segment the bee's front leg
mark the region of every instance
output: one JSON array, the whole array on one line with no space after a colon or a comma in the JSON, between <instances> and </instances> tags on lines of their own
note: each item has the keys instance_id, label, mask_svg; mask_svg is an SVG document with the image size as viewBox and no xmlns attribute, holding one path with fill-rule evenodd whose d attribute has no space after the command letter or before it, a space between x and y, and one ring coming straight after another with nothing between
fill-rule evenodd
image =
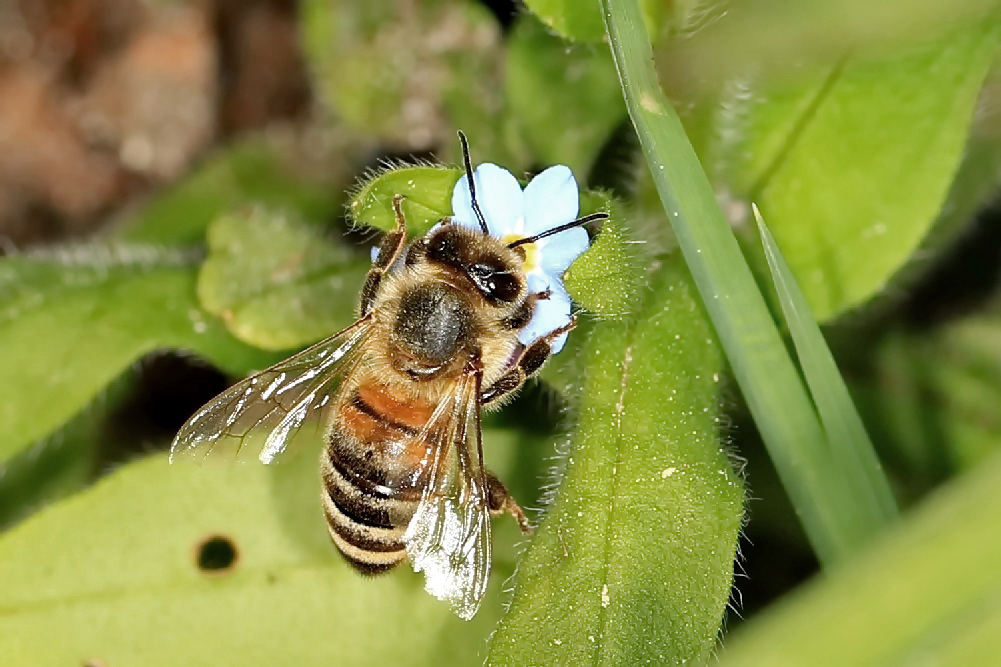
<instances>
[{"instance_id":1,"label":"bee's front leg","mask_svg":"<svg viewBox=\"0 0 1001 667\"><path fill-rule=\"evenodd\" d=\"M514 367L485 390L481 396L481 404L487 404L519 388L526 380L537 372L551 355L551 342L561 335L572 330L577 324L577 319L574 315L567 324L543 336L524 349Z\"/></svg>"},{"instance_id":2,"label":"bee's front leg","mask_svg":"<svg viewBox=\"0 0 1001 667\"><path fill-rule=\"evenodd\" d=\"M402 208L403 196L398 194L393 197L392 203L396 218L396 223L393 231L386 233L380 243L379 250L372 267L368 273L361 294L361 316L368 315L371 310L373 302L383 275L396 261L402 251L406 241L406 223Z\"/></svg>"}]
</instances>

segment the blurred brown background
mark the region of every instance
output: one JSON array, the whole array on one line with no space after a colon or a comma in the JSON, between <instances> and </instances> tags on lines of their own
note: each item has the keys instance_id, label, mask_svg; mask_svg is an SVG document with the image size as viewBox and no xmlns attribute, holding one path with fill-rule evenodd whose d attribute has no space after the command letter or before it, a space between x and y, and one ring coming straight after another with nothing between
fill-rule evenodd
<instances>
[{"instance_id":1,"label":"blurred brown background","mask_svg":"<svg viewBox=\"0 0 1001 667\"><path fill-rule=\"evenodd\" d=\"M83 234L145 194L181 176L215 143L249 129L306 116L311 97L296 31L296 3L291 0L213 0L179 3L152 3L139 0L1 0L0 5L0 238L5 246L18 248L56 238Z\"/></svg>"}]
</instances>

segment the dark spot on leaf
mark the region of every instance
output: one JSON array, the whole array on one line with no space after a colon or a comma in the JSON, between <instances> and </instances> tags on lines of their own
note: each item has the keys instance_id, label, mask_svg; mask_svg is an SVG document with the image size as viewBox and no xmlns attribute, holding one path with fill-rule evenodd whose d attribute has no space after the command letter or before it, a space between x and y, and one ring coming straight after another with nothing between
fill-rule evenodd
<instances>
[{"instance_id":1,"label":"dark spot on leaf","mask_svg":"<svg viewBox=\"0 0 1001 667\"><path fill-rule=\"evenodd\" d=\"M197 565L202 572L213 573L232 569L236 562L239 555L236 546L228 537L216 535L208 538L199 546L197 556Z\"/></svg>"}]
</instances>

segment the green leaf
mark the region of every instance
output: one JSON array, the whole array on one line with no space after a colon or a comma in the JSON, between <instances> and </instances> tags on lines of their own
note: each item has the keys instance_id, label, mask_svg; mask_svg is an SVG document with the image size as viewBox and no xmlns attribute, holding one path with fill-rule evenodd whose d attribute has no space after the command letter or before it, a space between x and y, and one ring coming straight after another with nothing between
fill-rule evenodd
<instances>
[{"instance_id":1,"label":"green leaf","mask_svg":"<svg viewBox=\"0 0 1001 667\"><path fill-rule=\"evenodd\" d=\"M912 348L912 358L924 380L920 393L924 400L924 410L937 417L938 428L936 432L942 437L946 456L951 468L961 470L981 464L1001 449L1001 415L996 407L1001 404L1001 317L996 301L988 312L953 323L934 334L926 344Z\"/></svg>"},{"instance_id":2,"label":"green leaf","mask_svg":"<svg viewBox=\"0 0 1001 667\"><path fill-rule=\"evenodd\" d=\"M573 0L526 0L525 5L550 28L565 38L573 41L594 42L600 41L606 36L600 6L597 2ZM654 35L660 32L660 27L665 10L662 3L657 0L641 0L642 10L650 34ZM672 4L672 11L677 12L692 11L691 3L685 0Z\"/></svg>"},{"instance_id":3,"label":"green leaf","mask_svg":"<svg viewBox=\"0 0 1001 667\"><path fill-rule=\"evenodd\" d=\"M580 2L573 0L526 0L526 6L542 21L549 27L565 38L576 41L599 41L604 34L604 29L600 9L596 3Z\"/></svg>"},{"instance_id":4,"label":"green leaf","mask_svg":"<svg viewBox=\"0 0 1001 667\"><path fill-rule=\"evenodd\" d=\"M1001 606L997 592L1001 587L997 563L1001 556L1001 457L995 456L981 468L959 478L930 499L875 548L829 576L820 578L798 593L747 624L726 641L721 665L796 665L935 664L956 665L991 664L1001 648L997 629L1001 623Z\"/></svg>"},{"instance_id":5,"label":"green leaf","mask_svg":"<svg viewBox=\"0 0 1001 667\"><path fill-rule=\"evenodd\" d=\"M735 194L767 210L770 228L821 322L857 305L879 292L914 253L938 216L962 156L975 102L1001 39L1001 28L993 22L953 33L936 43L881 57L851 57L829 69L784 85L764 84L734 127L728 128L729 137L743 132L743 139L727 148L729 179Z\"/></svg>"},{"instance_id":6,"label":"green leaf","mask_svg":"<svg viewBox=\"0 0 1001 667\"><path fill-rule=\"evenodd\" d=\"M561 485L543 523L519 567L514 598L491 643L491 664L566 664L581 665L672 664L707 658L713 648L730 591L738 533L742 520L743 489L719 442L717 382L720 360L707 320L696 302L685 268L677 254L652 276L652 293L631 321L598 323L585 343L585 368L580 395L578 428L565 459Z\"/></svg>"},{"instance_id":7,"label":"green leaf","mask_svg":"<svg viewBox=\"0 0 1001 667\"><path fill-rule=\"evenodd\" d=\"M829 460L834 471L833 476L837 480L843 477L863 479L865 483L860 485L860 491L869 494L861 502L874 510L877 520L873 530L897 517L896 502L869 437L832 355L814 318L803 294L756 207L751 204L768 263L785 319L794 343L800 365L827 439ZM867 512L856 518L861 522L870 520Z\"/></svg>"},{"instance_id":8,"label":"green leaf","mask_svg":"<svg viewBox=\"0 0 1001 667\"><path fill-rule=\"evenodd\" d=\"M703 0L685 0L685 4L694 5L687 27L701 23L700 29L688 39L674 41L658 51L657 68L695 97L721 89L738 79L745 82L748 72L765 72L770 78L795 76L815 66L824 66L844 57L848 46L855 53L886 53L913 46L918 41L934 39L959 28L981 26L997 19L995 0L956 0L946 3L935 0L893 0L875 3L868 0L841 0L837 2L790 3L783 0L759 0L755 2L727 2L706 4Z\"/></svg>"},{"instance_id":9,"label":"green leaf","mask_svg":"<svg viewBox=\"0 0 1001 667\"><path fill-rule=\"evenodd\" d=\"M771 458L796 509L813 546L824 564L832 564L856 551L883 528L881 509L864 501L871 496L866 476L843 476L837 480L827 463L826 437L795 365L791 360L768 309L674 109L661 91L652 62L652 49L644 31L636 0L602 0L613 54L620 73L624 96L662 205L722 345Z\"/></svg>"},{"instance_id":10,"label":"green leaf","mask_svg":"<svg viewBox=\"0 0 1001 667\"><path fill-rule=\"evenodd\" d=\"M1001 70L994 67L985 82L961 161L939 215L922 244L915 254L937 254L957 241L970 227L979 212L987 207L1001 184L1001 134L998 130L1001 125L1001 109L997 108L994 97L1001 81ZM911 274L924 275L925 263L911 262L908 267L909 271L902 272L900 282L906 284Z\"/></svg>"},{"instance_id":11,"label":"green leaf","mask_svg":"<svg viewBox=\"0 0 1001 667\"><path fill-rule=\"evenodd\" d=\"M7 458L58 427L77 413L138 357L160 348L179 348L191 350L228 371L239 374L262 363L262 355L233 339L220 323L200 309L195 298L195 257L146 247L95 245L63 248L0 259L0 349L20 352L8 355L0 368L0 419L5 437L0 438L0 461Z\"/></svg>"},{"instance_id":12,"label":"green leaf","mask_svg":"<svg viewBox=\"0 0 1001 667\"><path fill-rule=\"evenodd\" d=\"M180 245L201 243L212 220L235 207L257 203L295 212L307 220L326 220L340 213L342 193L330 183L340 181L329 169L319 169L317 173L307 173L300 164L309 161L301 155L303 147L290 147L288 141L278 141L269 137L253 137L234 144L212 157L181 182L153 199L120 232L121 238L146 243Z\"/></svg>"},{"instance_id":13,"label":"green leaf","mask_svg":"<svg viewBox=\"0 0 1001 667\"><path fill-rule=\"evenodd\" d=\"M470 623L460 620L442 603L423 592L423 579L405 566L381 577L362 577L347 565L330 542L319 500L320 485L316 447L306 447L278 466L168 464L162 455L129 464L81 494L41 512L0 537L0 653L10 665L56 666L90 661L110 665L269 665L474 664L481 662L487 637L502 608L500 588L513 567L510 559L518 533L511 519L495 521L498 551L490 589L480 611ZM513 432L490 429L485 433L485 451L495 470L504 477L522 456ZM211 538L222 538L235 548L236 561L228 568L207 572L197 565L202 546Z\"/></svg>"},{"instance_id":14,"label":"green leaf","mask_svg":"<svg viewBox=\"0 0 1001 667\"><path fill-rule=\"evenodd\" d=\"M630 250L629 241L623 220L625 213L624 207L609 198L605 198L605 204L592 208L585 205L587 211L607 210L611 217L602 224L601 231L584 254L573 263L564 276L565 284L574 301L591 313L604 317L620 317L633 312L638 288L637 282L641 272L639 262Z\"/></svg>"},{"instance_id":15,"label":"green leaf","mask_svg":"<svg viewBox=\"0 0 1001 667\"><path fill-rule=\"evenodd\" d=\"M335 333L353 322L359 292L371 263L367 257L327 238L317 229L289 216L259 208L223 215L212 224L208 237L210 253L199 274L198 295L205 309L218 316L238 339L262 349L284 350L310 343Z\"/></svg>"},{"instance_id":16,"label":"green leaf","mask_svg":"<svg viewBox=\"0 0 1001 667\"><path fill-rule=\"evenodd\" d=\"M393 196L403 195L402 208L406 219L408 233L413 236L423 235L442 218L451 214L451 196L455 185L462 174L462 169L438 166L405 166L386 170L374 175L360 186L349 198L349 211L354 222L388 232L395 227L395 216L392 206Z\"/></svg>"},{"instance_id":17,"label":"green leaf","mask_svg":"<svg viewBox=\"0 0 1001 667\"><path fill-rule=\"evenodd\" d=\"M86 485L95 475L97 453L100 446L105 411L95 407L95 403L104 403L104 400L98 400L73 417L60 429L9 458L0 465L0 532L50 502L78 491Z\"/></svg>"},{"instance_id":18,"label":"green leaf","mask_svg":"<svg viewBox=\"0 0 1001 667\"><path fill-rule=\"evenodd\" d=\"M538 21L527 15L518 21L510 37L506 70L506 96L513 120L521 130L534 153L543 164L567 164L577 175L587 174L599 152L614 129L621 124L626 114L618 89L618 79L614 66L604 45L569 45L563 40L547 31Z\"/></svg>"}]
</instances>

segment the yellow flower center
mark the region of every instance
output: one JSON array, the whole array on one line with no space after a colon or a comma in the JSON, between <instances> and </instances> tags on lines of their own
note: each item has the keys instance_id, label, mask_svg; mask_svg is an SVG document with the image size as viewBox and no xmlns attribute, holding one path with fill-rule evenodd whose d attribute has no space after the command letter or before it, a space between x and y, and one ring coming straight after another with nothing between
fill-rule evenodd
<instances>
[{"instance_id":1,"label":"yellow flower center","mask_svg":"<svg viewBox=\"0 0 1001 667\"><path fill-rule=\"evenodd\" d=\"M528 243L518 246L524 250L525 256L525 260L523 264L523 269L526 274L536 269L539 265L539 247L534 243ZM524 235L509 233L502 237L502 242L508 244L526 237Z\"/></svg>"}]
</instances>

